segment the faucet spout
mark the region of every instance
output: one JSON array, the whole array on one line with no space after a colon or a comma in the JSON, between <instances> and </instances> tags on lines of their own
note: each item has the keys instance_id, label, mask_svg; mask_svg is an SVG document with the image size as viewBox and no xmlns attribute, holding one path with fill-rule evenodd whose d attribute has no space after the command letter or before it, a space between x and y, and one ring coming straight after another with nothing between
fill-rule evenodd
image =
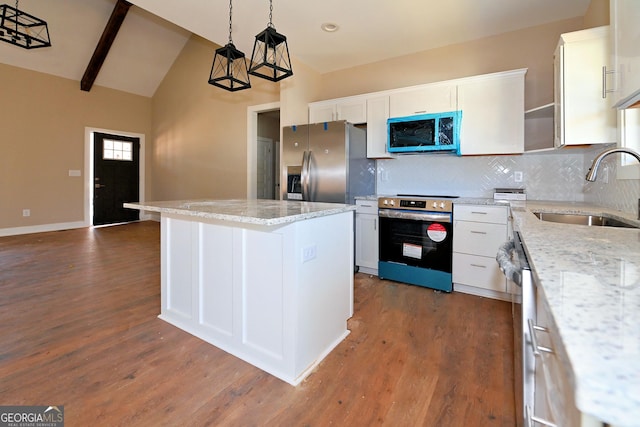
<instances>
[{"instance_id":1,"label":"faucet spout","mask_svg":"<svg viewBox=\"0 0 640 427\"><path fill-rule=\"evenodd\" d=\"M615 153L624 153L632 155L634 157L640 162L640 154L632 149L624 148L612 148L607 150L606 150L596 156L586 176L586 180L592 182L596 180L597 176L597 172L603 159L609 155Z\"/></svg>"}]
</instances>

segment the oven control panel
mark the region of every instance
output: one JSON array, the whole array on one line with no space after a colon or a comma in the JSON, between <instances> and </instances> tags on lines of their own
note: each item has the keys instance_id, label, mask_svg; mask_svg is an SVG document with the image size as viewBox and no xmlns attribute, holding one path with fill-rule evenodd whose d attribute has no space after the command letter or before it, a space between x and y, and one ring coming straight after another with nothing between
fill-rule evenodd
<instances>
[{"instance_id":1,"label":"oven control panel","mask_svg":"<svg viewBox=\"0 0 640 427\"><path fill-rule=\"evenodd\" d=\"M399 209L425 211L446 212L452 212L452 200L424 199L410 199L395 197L382 197L378 199L378 207L385 209Z\"/></svg>"}]
</instances>

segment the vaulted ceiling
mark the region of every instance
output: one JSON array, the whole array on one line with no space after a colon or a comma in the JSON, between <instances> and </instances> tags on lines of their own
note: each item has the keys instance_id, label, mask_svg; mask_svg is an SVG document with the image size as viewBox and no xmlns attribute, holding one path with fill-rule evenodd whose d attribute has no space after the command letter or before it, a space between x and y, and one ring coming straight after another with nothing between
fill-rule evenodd
<instances>
[{"instance_id":1,"label":"vaulted ceiling","mask_svg":"<svg viewBox=\"0 0 640 427\"><path fill-rule=\"evenodd\" d=\"M291 55L321 73L329 72L434 48L467 41L572 17L584 16L591 0L452 0L444 1L422 0L327 0L321 1L273 0L273 23L277 31L287 36ZM225 0L129 0L132 4L94 84L151 97L192 33L222 45L228 43L229 3ZM21 0L18 8L48 22L52 47L28 50L0 42L0 62L76 80L80 82L117 0ZM237 0L233 5L233 43L250 58L255 35L266 27L269 19L269 2L265 0ZM338 32L328 33L321 30L322 23L332 23L339 27Z\"/></svg>"}]
</instances>

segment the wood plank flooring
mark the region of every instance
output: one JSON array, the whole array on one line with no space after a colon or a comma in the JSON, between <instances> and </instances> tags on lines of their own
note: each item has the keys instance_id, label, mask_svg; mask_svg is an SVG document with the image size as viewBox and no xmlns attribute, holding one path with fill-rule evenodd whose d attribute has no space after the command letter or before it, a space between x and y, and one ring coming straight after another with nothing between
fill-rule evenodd
<instances>
[{"instance_id":1,"label":"wood plank flooring","mask_svg":"<svg viewBox=\"0 0 640 427\"><path fill-rule=\"evenodd\" d=\"M355 277L355 314L348 324L351 333L299 387L293 387L232 356L158 319L160 304L160 232L158 222L142 222L112 227L74 230L0 238L0 405L64 405L66 426L475 426L514 426L513 371L513 342L510 303L455 293L449 294L378 279L358 272Z\"/></svg>"}]
</instances>

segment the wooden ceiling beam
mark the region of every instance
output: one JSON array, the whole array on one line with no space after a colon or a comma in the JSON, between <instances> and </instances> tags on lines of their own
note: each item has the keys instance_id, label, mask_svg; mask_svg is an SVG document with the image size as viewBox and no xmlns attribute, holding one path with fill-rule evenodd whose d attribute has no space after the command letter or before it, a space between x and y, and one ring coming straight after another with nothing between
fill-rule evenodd
<instances>
[{"instance_id":1,"label":"wooden ceiling beam","mask_svg":"<svg viewBox=\"0 0 640 427\"><path fill-rule=\"evenodd\" d=\"M86 91L90 91L99 72L104 62L124 20L128 11L132 4L124 0L118 0L114 8L107 24L97 45L90 61L85 71L81 81L81 90Z\"/></svg>"}]
</instances>

